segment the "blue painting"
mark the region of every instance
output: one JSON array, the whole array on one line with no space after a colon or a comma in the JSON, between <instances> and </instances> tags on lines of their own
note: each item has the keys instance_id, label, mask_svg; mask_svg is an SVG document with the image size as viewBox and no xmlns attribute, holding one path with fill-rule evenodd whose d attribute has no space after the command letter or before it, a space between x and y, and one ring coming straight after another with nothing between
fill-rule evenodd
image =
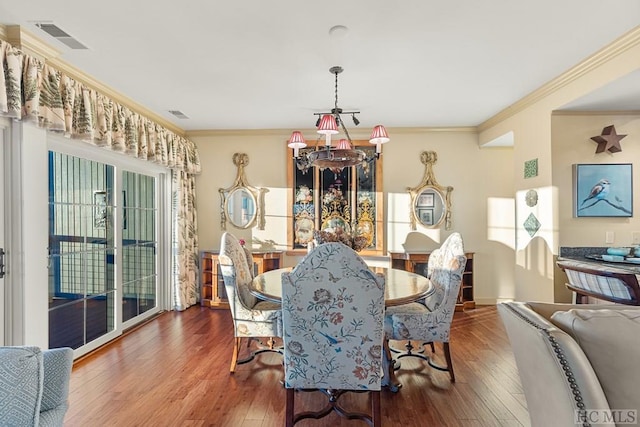
<instances>
[{"instance_id":1,"label":"blue painting","mask_svg":"<svg viewBox=\"0 0 640 427\"><path fill-rule=\"evenodd\" d=\"M573 168L574 184L574 217L632 217L633 211L632 164L574 164Z\"/></svg>"}]
</instances>

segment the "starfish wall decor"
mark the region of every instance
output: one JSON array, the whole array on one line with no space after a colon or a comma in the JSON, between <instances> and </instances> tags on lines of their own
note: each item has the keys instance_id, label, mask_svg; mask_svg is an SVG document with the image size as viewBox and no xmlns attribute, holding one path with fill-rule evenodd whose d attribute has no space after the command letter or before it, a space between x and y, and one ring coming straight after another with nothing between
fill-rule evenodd
<instances>
[{"instance_id":1,"label":"starfish wall decor","mask_svg":"<svg viewBox=\"0 0 640 427\"><path fill-rule=\"evenodd\" d=\"M596 150L596 154L603 152L608 150L610 153L621 152L620 140L628 135L617 135L614 125L604 127L601 134L590 138L599 144Z\"/></svg>"}]
</instances>

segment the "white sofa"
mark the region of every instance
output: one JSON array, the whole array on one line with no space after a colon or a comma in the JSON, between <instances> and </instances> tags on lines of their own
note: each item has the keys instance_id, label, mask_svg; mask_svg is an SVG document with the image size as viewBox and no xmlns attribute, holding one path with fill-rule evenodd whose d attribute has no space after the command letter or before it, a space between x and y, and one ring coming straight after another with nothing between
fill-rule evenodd
<instances>
[{"instance_id":1,"label":"white sofa","mask_svg":"<svg viewBox=\"0 0 640 427\"><path fill-rule=\"evenodd\" d=\"M511 343L526 399L532 426L537 427L587 425L594 426L634 424L640 423L640 372L637 361L640 356L640 308L621 305L577 305L563 304L508 302L497 306Z\"/></svg>"}]
</instances>

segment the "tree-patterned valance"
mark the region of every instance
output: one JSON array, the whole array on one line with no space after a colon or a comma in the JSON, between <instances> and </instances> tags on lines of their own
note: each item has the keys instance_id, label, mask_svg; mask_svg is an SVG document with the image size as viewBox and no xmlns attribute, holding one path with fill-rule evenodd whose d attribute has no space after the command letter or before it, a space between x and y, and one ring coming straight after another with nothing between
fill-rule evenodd
<instances>
[{"instance_id":1,"label":"tree-patterned valance","mask_svg":"<svg viewBox=\"0 0 640 427\"><path fill-rule=\"evenodd\" d=\"M171 131L62 73L36 57L28 55L5 41L0 40L0 115L33 122L51 131L63 133L67 137L78 139L141 159L151 161L175 170L181 170L193 174L199 173L201 168L197 150L193 142Z\"/></svg>"}]
</instances>

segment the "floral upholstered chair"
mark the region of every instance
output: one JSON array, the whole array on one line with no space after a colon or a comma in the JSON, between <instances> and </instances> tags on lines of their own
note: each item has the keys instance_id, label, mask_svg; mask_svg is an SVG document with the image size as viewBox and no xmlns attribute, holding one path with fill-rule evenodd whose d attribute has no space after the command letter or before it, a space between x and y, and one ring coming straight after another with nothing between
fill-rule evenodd
<instances>
[{"instance_id":1,"label":"floral upholstered chair","mask_svg":"<svg viewBox=\"0 0 640 427\"><path fill-rule=\"evenodd\" d=\"M282 274L283 335L285 366L286 408L286 426L291 426L303 418L321 418L333 411L348 418L362 419L374 426L380 426L380 392L381 388L384 302L384 277L374 275L356 252L342 243L333 242L317 245L291 272ZM327 405L319 411L294 414L294 401L295 389L308 389L319 390L329 397ZM338 402L338 398L346 391L371 391L371 415L347 412Z\"/></svg>"},{"instance_id":2,"label":"floral upholstered chair","mask_svg":"<svg viewBox=\"0 0 640 427\"><path fill-rule=\"evenodd\" d=\"M221 239L221 248L219 258L220 265L234 325L234 333L235 337L230 372L235 372L236 365L251 361L256 354L265 351L279 351L273 347L273 337L281 337L280 304L268 301L260 300L249 291L249 285L253 277L249 268L246 253L235 236L225 231ZM269 337L269 344L268 348L261 348L245 359L238 361L241 341L244 337L249 339L257 337Z\"/></svg>"},{"instance_id":3,"label":"floral upholstered chair","mask_svg":"<svg viewBox=\"0 0 640 427\"><path fill-rule=\"evenodd\" d=\"M455 381L455 377L449 347L450 330L466 260L462 239L459 233L453 233L445 241L440 248L430 254L428 264L428 275L435 289L433 293L422 301L387 308L385 319L385 333L387 339L396 340L408 340L407 352L400 354L397 358L412 356L424 359L434 368L449 372L451 381ZM430 357L422 353L412 352L411 341L418 341L427 344L438 342L442 343L447 366L443 367L434 364Z\"/></svg>"}]
</instances>

